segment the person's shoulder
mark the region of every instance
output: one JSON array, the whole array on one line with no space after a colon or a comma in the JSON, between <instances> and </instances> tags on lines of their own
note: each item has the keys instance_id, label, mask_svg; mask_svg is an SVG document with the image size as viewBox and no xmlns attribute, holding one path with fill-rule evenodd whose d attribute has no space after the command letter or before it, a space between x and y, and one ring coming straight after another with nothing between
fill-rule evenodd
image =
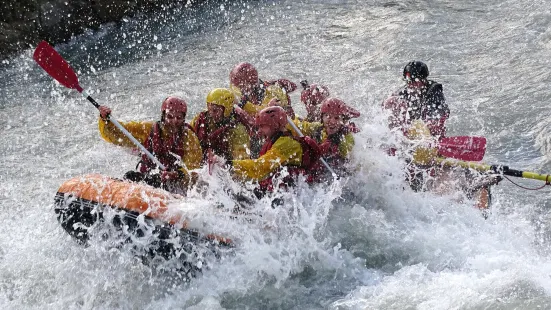
<instances>
[{"instance_id":1,"label":"person's shoulder","mask_svg":"<svg viewBox=\"0 0 551 310\"><path fill-rule=\"evenodd\" d=\"M191 125L186 123L184 126L185 126L184 133L184 135L188 137L197 138L197 136L192 126Z\"/></svg>"},{"instance_id":2,"label":"person's shoulder","mask_svg":"<svg viewBox=\"0 0 551 310\"><path fill-rule=\"evenodd\" d=\"M248 136L248 134L246 126L239 122L236 124L234 128L231 128L231 131L235 133L247 133Z\"/></svg>"},{"instance_id":3,"label":"person's shoulder","mask_svg":"<svg viewBox=\"0 0 551 310\"><path fill-rule=\"evenodd\" d=\"M286 145L289 146L296 145L300 146L300 143L293 137L289 135L286 135L279 137L274 144L275 147L280 146Z\"/></svg>"},{"instance_id":4,"label":"person's shoulder","mask_svg":"<svg viewBox=\"0 0 551 310\"><path fill-rule=\"evenodd\" d=\"M354 134L353 132L349 132L344 135L344 139L342 139L346 142L350 142L354 143L355 139L354 141Z\"/></svg>"},{"instance_id":5,"label":"person's shoulder","mask_svg":"<svg viewBox=\"0 0 551 310\"><path fill-rule=\"evenodd\" d=\"M428 80L428 88L430 89L439 90L443 90L443 85L440 83L432 80Z\"/></svg>"},{"instance_id":6,"label":"person's shoulder","mask_svg":"<svg viewBox=\"0 0 551 310\"><path fill-rule=\"evenodd\" d=\"M192 121L196 121L197 119L202 118L206 116L208 112L207 110L203 110L197 113L193 116Z\"/></svg>"},{"instance_id":7,"label":"person's shoulder","mask_svg":"<svg viewBox=\"0 0 551 310\"><path fill-rule=\"evenodd\" d=\"M402 97L407 94L407 85L404 85L394 91L389 97L389 98L394 97Z\"/></svg>"},{"instance_id":8,"label":"person's shoulder","mask_svg":"<svg viewBox=\"0 0 551 310\"><path fill-rule=\"evenodd\" d=\"M132 121L125 123L125 127L136 128L136 130L142 130L147 132L151 131L157 122L149 120L147 121Z\"/></svg>"}]
</instances>

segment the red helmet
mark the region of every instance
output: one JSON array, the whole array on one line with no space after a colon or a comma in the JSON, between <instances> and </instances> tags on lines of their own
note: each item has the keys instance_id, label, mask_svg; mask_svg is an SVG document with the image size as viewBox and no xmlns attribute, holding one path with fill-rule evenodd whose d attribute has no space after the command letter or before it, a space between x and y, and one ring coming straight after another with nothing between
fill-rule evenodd
<instances>
[{"instance_id":1,"label":"red helmet","mask_svg":"<svg viewBox=\"0 0 551 310\"><path fill-rule=\"evenodd\" d=\"M351 118L355 118L360 116L360 112L353 108L347 105L340 99L333 97L325 99L322 103L321 108L321 114L339 115L343 115L344 117Z\"/></svg>"},{"instance_id":2,"label":"red helmet","mask_svg":"<svg viewBox=\"0 0 551 310\"><path fill-rule=\"evenodd\" d=\"M330 95L327 87L325 86L314 84L305 87L301 94L301 101L306 105L317 105L319 104Z\"/></svg>"},{"instance_id":3,"label":"red helmet","mask_svg":"<svg viewBox=\"0 0 551 310\"><path fill-rule=\"evenodd\" d=\"M284 109L279 106L272 106L262 109L257 115L255 119L255 125L258 126L267 125L271 127L279 130L284 128L287 124L287 115Z\"/></svg>"},{"instance_id":4,"label":"red helmet","mask_svg":"<svg viewBox=\"0 0 551 310\"><path fill-rule=\"evenodd\" d=\"M246 85L254 85L258 83L258 72L256 68L251 64L246 62L242 62L235 66L230 73L230 84L231 84L240 88Z\"/></svg>"},{"instance_id":5,"label":"red helmet","mask_svg":"<svg viewBox=\"0 0 551 310\"><path fill-rule=\"evenodd\" d=\"M162 104L161 108L161 112L164 112L168 110L175 112L181 112L184 114L188 113L187 112L187 106L186 102L182 99L178 97L172 96L170 96L165 99Z\"/></svg>"}]
</instances>

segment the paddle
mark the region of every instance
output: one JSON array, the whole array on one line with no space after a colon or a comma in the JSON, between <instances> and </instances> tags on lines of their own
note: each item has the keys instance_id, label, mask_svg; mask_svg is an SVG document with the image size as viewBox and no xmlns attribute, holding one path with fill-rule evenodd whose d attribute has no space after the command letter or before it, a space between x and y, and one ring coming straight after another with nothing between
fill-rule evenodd
<instances>
[{"instance_id":1,"label":"paddle","mask_svg":"<svg viewBox=\"0 0 551 310\"><path fill-rule=\"evenodd\" d=\"M96 107L99 109L100 105L90 96L87 94L79 84L77 75L65 59L50 45L46 41L42 41L38 45L33 55L33 58L47 73L61 84L68 88L77 90L80 93ZM109 120L122 132L144 153L162 170L166 169L164 165L156 158L138 141L115 119L110 117Z\"/></svg>"},{"instance_id":2,"label":"paddle","mask_svg":"<svg viewBox=\"0 0 551 310\"><path fill-rule=\"evenodd\" d=\"M337 174L334 171L328 164L323 157L320 156L319 160L321 161L323 165L327 168L330 173L332 174L333 178L338 180L339 178ZM287 121L299 136L300 137L304 137L303 133L300 130L294 123L288 115L287 117Z\"/></svg>"},{"instance_id":3,"label":"paddle","mask_svg":"<svg viewBox=\"0 0 551 310\"><path fill-rule=\"evenodd\" d=\"M486 146L486 138L482 137L458 136L453 137L444 137L440 139L437 147L438 151L442 156L467 161L478 161L482 160L485 154Z\"/></svg>"},{"instance_id":4,"label":"paddle","mask_svg":"<svg viewBox=\"0 0 551 310\"><path fill-rule=\"evenodd\" d=\"M551 182L551 175L547 175L531 172L519 170L511 169L507 166L501 165L492 165L462 161L439 158L435 160L442 165L451 166L456 166L473 169L484 172L489 171L509 176L518 177L543 181L547 183Z\"/></svg>"}]
</instances>

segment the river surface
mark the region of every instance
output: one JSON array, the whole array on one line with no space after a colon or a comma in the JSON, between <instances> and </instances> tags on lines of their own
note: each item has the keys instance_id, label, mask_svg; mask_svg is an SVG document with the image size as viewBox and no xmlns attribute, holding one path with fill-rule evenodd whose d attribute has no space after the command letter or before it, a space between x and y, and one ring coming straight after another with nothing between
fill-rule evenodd
<instances>
[{"instance_id":1,"label":"river surface","mask_svg":"<svg viewBox=\"0 0 551 310\"><path fill-rule=\"evenodd\" d=\"M510 165L514 169L551 173L551 122L549 104L551 97L551 8L549 1L289 1L213 2L192 10L174 9L151 16L123 20L120 25L104 25L99 32L83 34L56 48L78 72L81 84L98 102L108 105L119 120L159 119L161 101L168 95L179 95L190 103L188 118L205 108L204 98L211 88L228 86L228 73L237 62L247 61L256 65L262 79L287 78L298 83L302 79L327 85L332 93L362 111L354 155L360 173L329 188L299 188L286 212L267 209L277 228L234 225L212 219L215 225L233 228L233 237L242 243L232 256L218 261L196 279L180 282L165 273L157 273L127 252L93 243L86 249L75 242L60 228L53 211L53 198L58 186L71 177L94 172L116 177L135 167L136 155L102 141L97 130L97 110L75 92L56 84L33 62L31 49L1 65L0 72L0 225L0 309L486 309L551 309L550 189L527 191L505 180L494 188L491 213L486 221L470 201L410 191L404 183L400 159L386 156L379 146L392 139L379 106L388 95L402 85L402 67L412 59L427 62L431 78L442 83L451 112L447 134L485 136L489 142L484 162ZM297 113L304 114L298 91L290 95ZM542 185L535 181L513 179L527 188ZM208 199L223 199L213 189Z\"/></svg>"}]
</instances>

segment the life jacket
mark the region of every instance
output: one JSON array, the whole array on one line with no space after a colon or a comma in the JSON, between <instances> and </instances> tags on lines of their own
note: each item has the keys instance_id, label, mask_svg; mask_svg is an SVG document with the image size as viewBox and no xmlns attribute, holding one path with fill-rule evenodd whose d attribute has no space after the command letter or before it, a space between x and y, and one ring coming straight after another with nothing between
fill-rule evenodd
<instances>
[{"instance_id":1,"label":"life jacket","mask_svg":"<svg viewBox=\"0 0 551 310\"><path fill-rule=\"evenodd\" d=\"M405 112L408 116L402 121L408 126L413 120L421 120L427 124L432 135L441 137L445 135L445 123L449 116L450 112L442 93L442 84L428 80L428 87L420 92L409 92L407 86L398 93L398 96L404 99L408 102L407 109ZM395 108L404 108L399 106L398 106Z\"/></svg>"},{"instance_id":2,"label":"life jacket","mask_svg":"<svg viewBox=\"0 0 551 310\"><path fill-rule=\"evenodd\" d=\"M200 113L195 125L196 130L195 132L199 140L203 153L203 160L204 162L207 158L209 148L217 155L221 156L230 162L232 159L231 147L229 144L229 135L231 134L231 130L236 128L237 123L233 115L230 116L229 120L225 120L220 124L216 124L217 128L213 131L209 133L209 124L211 119L208 115L206 111Z\"/></svg>"},{"instance_id":3,"label":"life jacket","mask_svg":"<svg viewBox=\"0 0 551 310\"><path fill-rule=\"evenodd\" d=\"M294 137L288 132L281 132L266 140L260 151L259 156L266 154L280 137L285 136L291 137L296 141L300 143L302 151L301 164L298 166L288 166L287 169L289 175L283 179L284 186L292 186L295 184L294 179L299 175L304 175L307 177L307 181L314 179L308 175L311 169L319 160L321 155L319 147L315 140L307 136L301 137ZM279 170L265 179L259 182L260 188L264 191L273 191L273 178L279 174Z\"/></svg>"},{"instance_id":4,"label":"life jacket","mask_svg":"<svg viewBox=\"0 0 551 310\"><path fill-rule=\"evenodd\" d=\"M324 142L322 139L323 127L319 127L312 135L314 139L318 142L321 155L326 161L335 171L344 172L346 163L348 162L348 158L341 155L339 147L344 140L345 136L357 128L355 127L344 126L343 128L336 133L327 136ZM313 176L319 177L325 174L327 169L319 161L313 168Z\"/></svg>"},{"instance_id":5,"label":"life jacket","mask_svg":"<svg viewBox=\"0 0 551 310\"><path fill-rule=\"evenodd\" d=\"M181 160L185 154L184 146L182 141L185 131L192 128L187 123L184 125L178 134L174 135L167 141L163 141L162 137L163 135L160 122L156 122L144 144L144 147L151 153L169 170L176 170L182 167L181 164ZM158 166L145 154L141 154L141 160L138 164L140 172L144 173L148 173Z\"/></svg>"}]
</instances>

